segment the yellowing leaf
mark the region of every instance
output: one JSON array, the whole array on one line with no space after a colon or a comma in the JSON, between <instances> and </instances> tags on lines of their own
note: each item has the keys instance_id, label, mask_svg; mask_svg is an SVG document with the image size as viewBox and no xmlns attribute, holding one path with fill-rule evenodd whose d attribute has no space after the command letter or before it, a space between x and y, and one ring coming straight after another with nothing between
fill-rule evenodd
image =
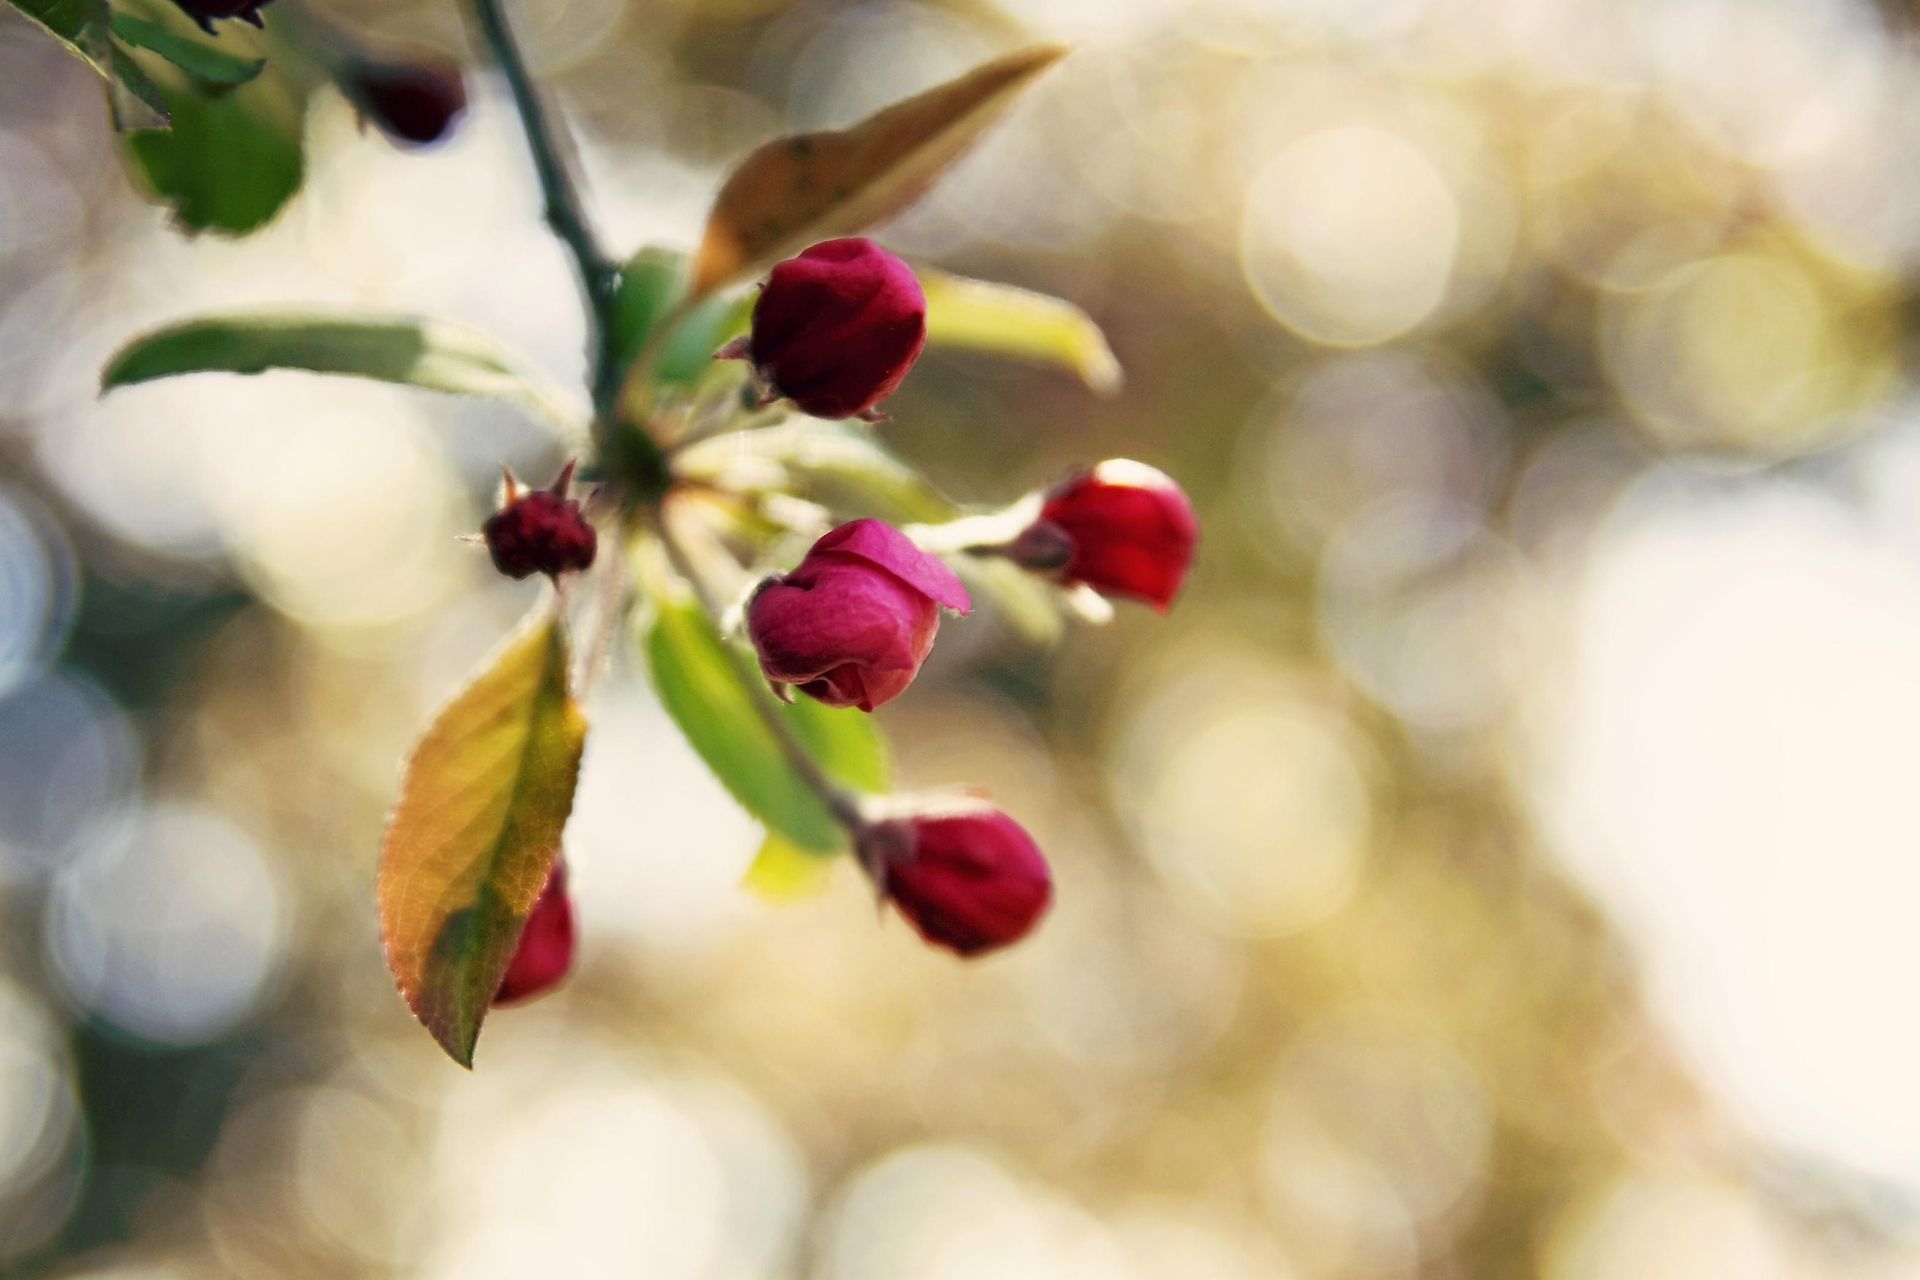
<instances>
[{"instance_id":1,"label":"yellowing leaf","mask_svg":"<svg viewBox=\"0 0 1920 1280\"><path fill-rule=\"evenodd\" d=\"M1059 298L1011 286L923 270L919 272L927 299L927 340L934 344L968 348L1055 364L1075 373L1093 390L1106 395L1120 389L1122 371L1099 326L1080 308Z\"/></svg>"},{"instance_id":2,"label":"yellowing leaf","mask_svg":"<svg viewBox=\"0 0 1920 1280\"><path fill-rule=\"evenodd\" d=\"M469 1067L479 1030L560 847L562 830L571 809L587 725L567 688L567 646L556 612L547 608L491 658L475 680L439 713L414 753L383 846L377 884L378 910L387 963L413 1012L454 1060Z\"/></svg>"},{"instance_id":3,"label":"yellowing leaf","mask_svg":"<svg viewBox=\"0 0 1920 1280\"><path fill-rule=\"evenodd\" d=\"M1067 52L1063 46L1045 45L1014 52L950 82L885 109L849 129L785 137L766 144L747 157L721 188L694 261L690 292L698 297L819 240L853 234L895 215L913 202L1010 104L1017 93Z\"/></svg>"},{"instance_id":4,"label":"yellowing leaf","mask_svg":"<svg viewBox=\"0 0 1920 1280\"><path fill-rule=\"evenodd\" d=\"M793 844L775 833L769 833L744 877L743 885L767 901L778 903L792 902L818 894L828 886L835 860Z\"/></svg>"}]
</instances>

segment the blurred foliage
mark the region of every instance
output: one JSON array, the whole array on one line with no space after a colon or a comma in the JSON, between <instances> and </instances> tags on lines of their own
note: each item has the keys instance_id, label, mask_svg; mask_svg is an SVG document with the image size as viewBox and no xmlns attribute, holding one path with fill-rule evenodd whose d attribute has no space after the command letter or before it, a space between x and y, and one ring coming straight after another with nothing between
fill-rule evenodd
<instances>
[{"instance_id":1,"label":"blurred foliage","mask_svg":"<svg viewBox=\"0 0 1920 1280\"><path fill-rule=\"evenodd\" d=\"M835 127L1008 47L1057 38L1078 49L888 244L920 261L1069 298L1100 323L1127 373L1125 394L1098 398L1063 371L932 350L894 403L886 441L968 499L1046 483L1076 460L1134 455L1181 478L1201 509L1205 540L1190 592L1166 621L1137 612L1036 649L1004 607L947 628L925 681L884 715L907 785L978 782L1031 825L1059 866L1059 909L1028 948L978 967L927 954L846 875L777 906L741 890L758 838L648 693L635 648L597 706L571 847L585 967L561 995L495 1019L478 1073L451 1070L394 1001L367 906L383 817L409 737L529 602L454 536L479 526L500 460L544 476L561 461L548 435L508 408L281 374L95 391L109 353L179 315L323 302L453 317L577 383L583 340L567 264L545 233L511 116L490 84L446 147L400 155L333 93L256 83L175 102L177 128L230 138L195 160L140 137L189 219L257 236L186 243L127 184L98 108L99 78L20 20L0 24L0 1075L0 1251L17 1274L80 1276L1148 1277L1903 1277L1911 1274L1920 1146L1907 1102L1911 804L1917 429L1908 361L1920 236L1910 178L1920 63L1904 23L1839 0L1372 0L1048 5L570 0L520 7L539 69L573 119L593 205L622 254L654 242L689 251L718 175L777 132ZM275 3L268 29L310 19L371 42L465 48L454 6ZM769 460L832 490L833 458Z\"/></svg>"}]
</instances>

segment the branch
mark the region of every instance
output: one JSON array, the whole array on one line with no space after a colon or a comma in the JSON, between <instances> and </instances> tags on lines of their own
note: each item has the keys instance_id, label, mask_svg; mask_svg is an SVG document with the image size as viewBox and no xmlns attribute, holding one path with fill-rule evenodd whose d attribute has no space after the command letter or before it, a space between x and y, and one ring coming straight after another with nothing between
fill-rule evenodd
<instances>
[{"instance_id":1,"label":"branch","mask_svg":"<svg viewBox=\"0 0 1920 1280\"><path fill-rule=\"evenodd\" d=\"M588 303L593 391L596 408L604 414L618 389L620 372L616 367L613 330L613 303L617 282L617 266L602 252L582 208L580 198L565 165L558 140L502 8L502 0L473 0L473 9L485 43L506 80L525 133L543 194L545 221L574 257Z\"/></svg>"}]
</instances>

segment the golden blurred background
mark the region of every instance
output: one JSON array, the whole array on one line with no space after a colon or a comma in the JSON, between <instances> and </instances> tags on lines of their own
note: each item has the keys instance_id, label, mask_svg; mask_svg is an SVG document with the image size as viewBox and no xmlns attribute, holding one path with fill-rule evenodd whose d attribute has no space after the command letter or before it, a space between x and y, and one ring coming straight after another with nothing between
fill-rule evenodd
<instances>
[{"instance_id":1,"label":"golden blurred background","mask_svg":"<svg viewBox=\"0 0 1920 1280\"><path fill-rule=\"evenodd\" d=\"M779 131L837 125L1033 38L1077 46L984 145L881 240L913 260L1064 295L1100 320L1128 372L1123 394L1099 399L1058 373L936 351L893 403L887 441L964 499L1001 501L1083 459L1140 457L1190 488L1205 532L1189 593L1166 620L1139 609L1041 648L992 615L947 627L926 679L883 716L907 785L979 784L1035 831L1057 866L1058 907L1029 944L971 966L928 951L842 866L824 892L776 905L740 889L757 835L672 730L628 653L598 702L569 850L583 935L579 972L557 996L491 1020L473 1075L450 1067L395 997L374 934L372 863L403 751L425 718L533 598L455 537L479 526L501 460L538 479L562 459L513 408L304 375L185 379L95 396L104 356L154 322L214 309L307 302L432 313L477 325L578 386L584 322L501 85L481 71L460 133L438 150L397 152L329 89L312 101L304 190L257 236L184 238L131 187L87 71L13 15L0 23L0 1274L95 1280L311 1277L982 1280L1807 1280L1920 1278L1920 1046L1911 993L1920 964L1920 505L1920 411L1908 357L1920 243L1920 50L1899 7L1833 0L930 0L519 0L514 17L575 132L592 210L614 246L690 245L725 167ZM353 31L473 55L455 4L337 4L318 10Z\"/></svg>"}]
</instances>

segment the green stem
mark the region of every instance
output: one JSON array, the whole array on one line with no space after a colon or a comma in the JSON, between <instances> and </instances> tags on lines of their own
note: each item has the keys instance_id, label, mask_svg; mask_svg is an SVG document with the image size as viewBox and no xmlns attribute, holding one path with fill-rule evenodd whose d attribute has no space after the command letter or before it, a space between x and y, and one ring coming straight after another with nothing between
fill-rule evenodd
<instances>
[{"instance_id":1,"label":"green stem","mask_svg":"<svg viewBox=\"0 0 1920 1280\"><path fill-rule=\"evenodd\" d=\"M622 383L614 336L614 302L618 284L618 269L600 248L565 164L558 139L499 0L471 0L482 37L507 82L528 143L544 199L544 216L549 227L569 250L577 266L589 308L590 348L592 355L592 388L596 410L605 420Z\"/></svg>"}]
</instances>

